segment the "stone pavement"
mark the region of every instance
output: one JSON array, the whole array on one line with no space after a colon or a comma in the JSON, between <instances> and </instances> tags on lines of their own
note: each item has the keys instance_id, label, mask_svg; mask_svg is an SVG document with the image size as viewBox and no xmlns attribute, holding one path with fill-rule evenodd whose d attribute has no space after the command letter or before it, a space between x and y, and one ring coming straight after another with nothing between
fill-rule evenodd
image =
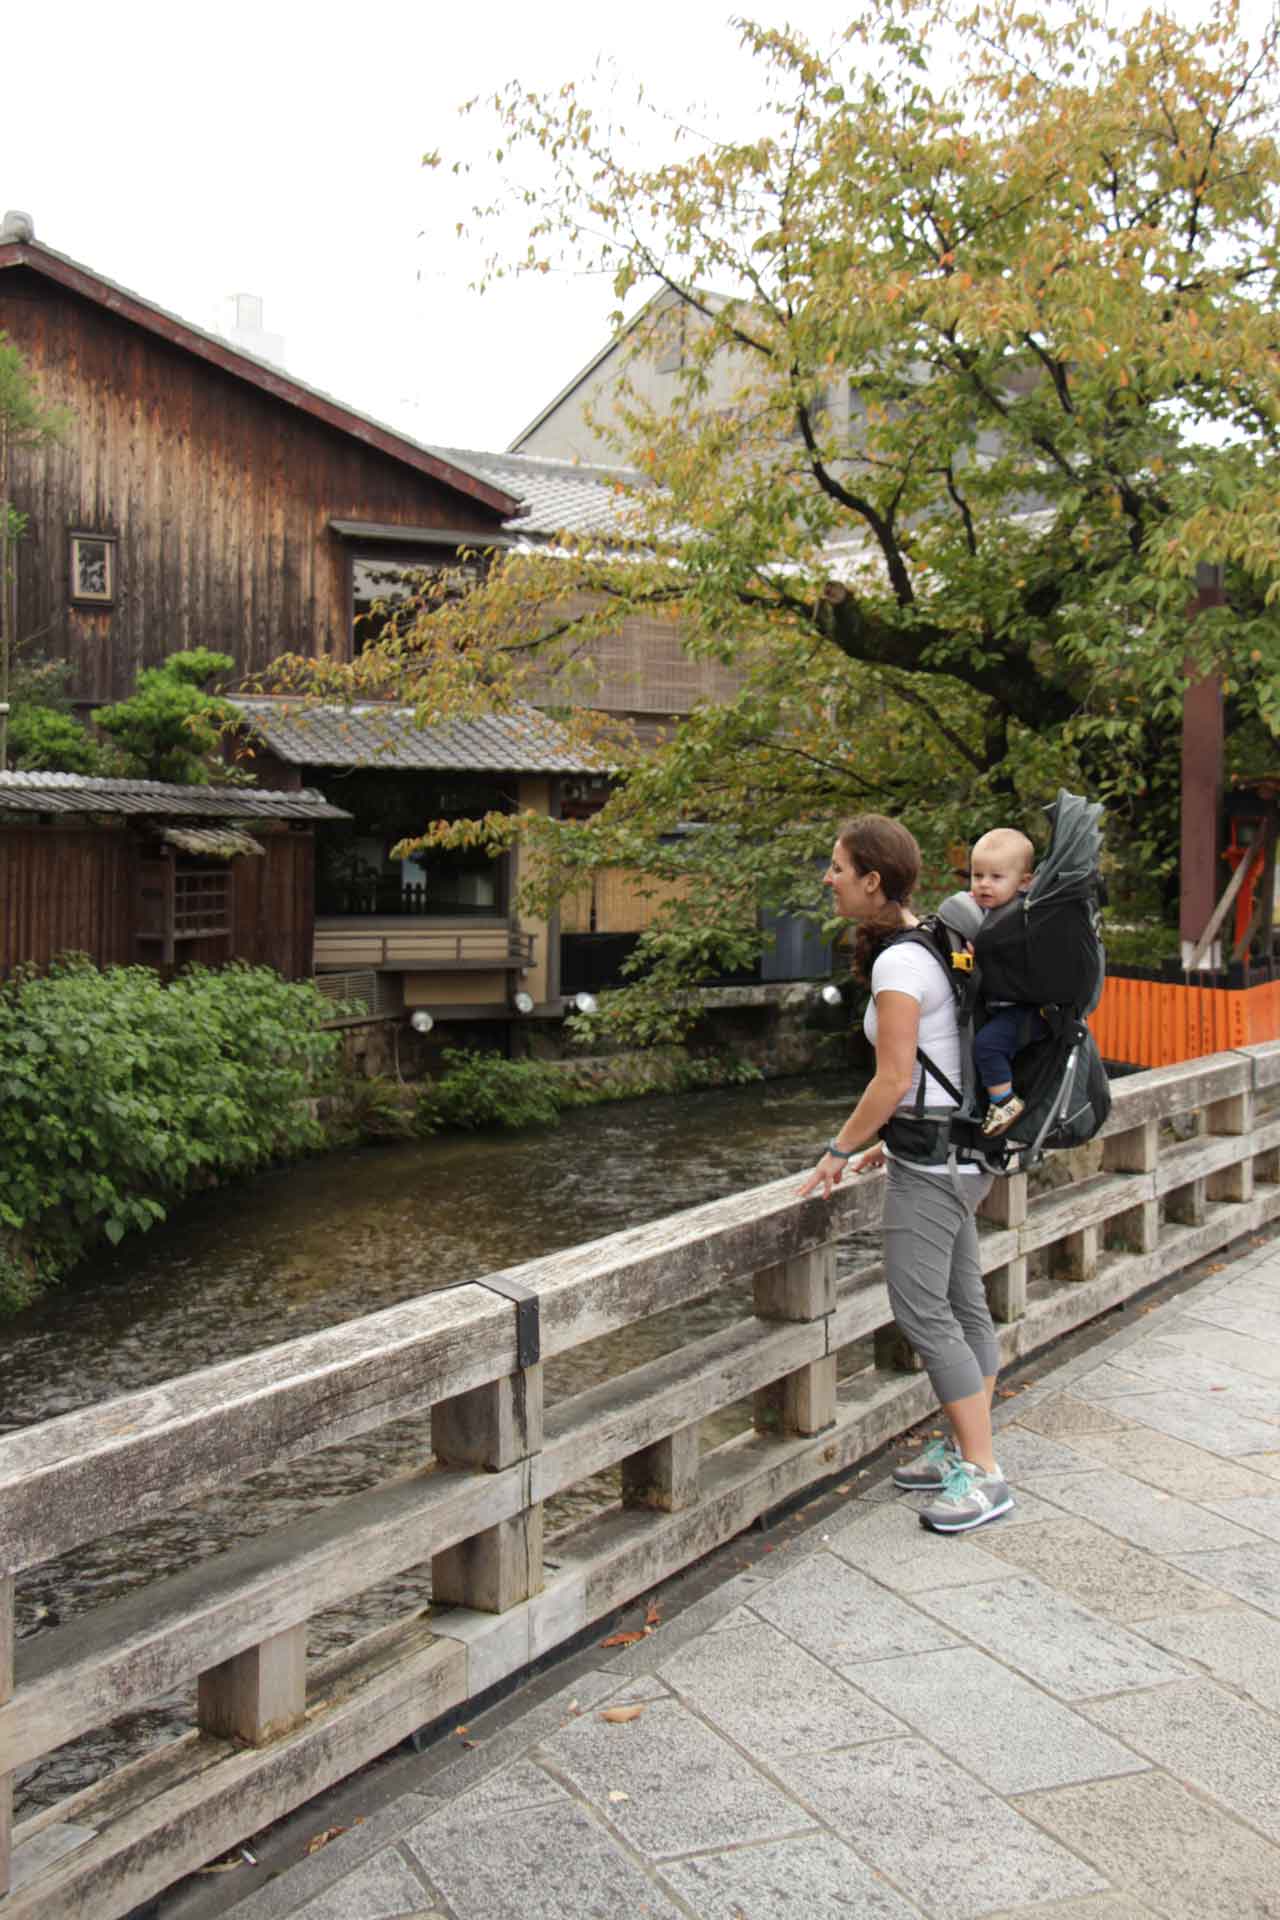
<instances>
[{"instance_id":1,"label":"stone pavement","mask_svg":"<svg viewBox=\"0 0 1280 1920\"><path fill-rule=\"evenodd\" d=\"M506 1704L444 1742L450 1762L408 1761L412 1787L240 1901L222 1881L233 1920L596 1920L779 1920L964 1920L977 1915L1042 1920L1276 1920L1280 1915L1280 1242L1256 1243L1189 1289L1059 1364L1031 1364L1036 1383L1003 1402L997 1454L1018 1497L1015 1512L963 1538L929 1535L879 1467L805 1513L788 1539L619 1654L593 1649L557 1671L538 1705Z\"/></svg>"}]
</instances>

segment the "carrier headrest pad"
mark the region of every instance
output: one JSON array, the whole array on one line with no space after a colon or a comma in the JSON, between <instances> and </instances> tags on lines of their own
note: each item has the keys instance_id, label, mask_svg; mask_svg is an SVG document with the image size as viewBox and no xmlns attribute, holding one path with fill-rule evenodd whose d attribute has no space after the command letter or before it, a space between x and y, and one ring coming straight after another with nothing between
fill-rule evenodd
<instances>
[{"instance_id":1,"label":"carrier headrest pad","mask_svg":"<svg viewBox=\"0 0 1280 1920\"><path fill-rule=\"evenodd\" d=\"M954 894L943 901L936 910L939 919L951 930L971 941L983 925L984 911L969 892L962 891Z\"/></svg>"}]
</instances>

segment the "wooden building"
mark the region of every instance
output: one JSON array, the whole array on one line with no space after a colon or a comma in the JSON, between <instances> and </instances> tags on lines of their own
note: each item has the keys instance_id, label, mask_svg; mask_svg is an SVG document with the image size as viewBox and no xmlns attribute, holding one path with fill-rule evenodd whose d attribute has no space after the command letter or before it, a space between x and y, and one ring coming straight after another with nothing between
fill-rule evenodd
<instances>
[{"instance_id":1,"label":"wooden building","mask_svg":"<svg viewBox=\"0 0 1280 1920\"><path fill-rule=\"evenodd\" d=\"M343 811L312 791L277 792L21 772L0 774L0 978L27 964L42 968L63 954L82 953L101 966L145 963L166 974L189 962L215 966L234 960L271 966L287 978L311 977L314 919L315 826L343 820Z\"/></svg>"},{"instance_id":2,"label":"wooden building","mask_svg":"<svg viewBox=\"0 0 1280 1920\"><path fill-rule=\"evenodd\" d=\"M186 647L209 646L230 653L241 675L256 674L285 652L349 658L359 568L393 550L415 559L504 540L503 525L520 507L511 493L156 307L34 240L0 240L0 329L22 353L46 403L67 407L73 419L65 444L10 451L9 491L29 524L18 549L15 634L37 636L40 655L69 664L73 698L89 706L128 696L139 671Z\"/></svg>"}]
</instances>

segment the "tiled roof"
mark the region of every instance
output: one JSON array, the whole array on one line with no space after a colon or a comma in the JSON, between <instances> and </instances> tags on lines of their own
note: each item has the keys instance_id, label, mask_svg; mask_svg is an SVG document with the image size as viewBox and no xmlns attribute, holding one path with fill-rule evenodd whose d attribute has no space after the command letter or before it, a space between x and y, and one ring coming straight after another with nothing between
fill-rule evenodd
<instances>
[{"instance_id":1,"label":"tiled roof","mask_svg":"<svg viewBox=\"0 0 1280 1920\"><path fill-rule=\"evenodd\" d=\"M289 792L232 787L196 786L141 780L106 778L54 772L0 772L0 812L102 814L195 819L286 819L309 820L350 818L345 810L329 803L320 793L307 789Z\"/></svg>"},{"instance_id":2,"label":"tiled roof","mask_svg":"<svg viewBox=\"0 0 1280 1920\"><path fill-rule=\"evenodd\" d=\"M381 704L306 707L296 701L237 699L231 702L250 720L252 729L272 752L289 764L325 767L550 773L603 771L603 762L572 743L564 728L532 707L522 706L513 714L455 721L436 727L418 727L413 709Z\"/></svg>"},{"instance_id":3,"label":"tiled roof","mask_svg":"<svg viewBox=\"0 0 1280 1920\"><path fill-rule=\"evenodd\" d=\"M627 467L590 465L526 454L496 453L436 447L435 451L443 460L456 463L523 501L523 511L505 525L517 534L550 536L559 533L625 536L634 524L635 508L627 490L642 482L642 475Z\"/></svg>"}]
</instances>

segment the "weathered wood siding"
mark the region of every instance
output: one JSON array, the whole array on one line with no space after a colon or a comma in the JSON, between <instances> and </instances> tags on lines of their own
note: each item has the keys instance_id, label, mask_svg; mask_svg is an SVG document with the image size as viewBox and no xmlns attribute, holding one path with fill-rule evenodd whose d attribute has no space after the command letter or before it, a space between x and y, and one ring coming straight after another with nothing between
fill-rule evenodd
<instances>
[{"instance_id":1,"label":"weathered wood siding","mask_svg":"<svg viewBox=\"0 0 1280 1920\"><path fill-rule=\"evenodd\" d=\"M135 892L136 842L126 831L88 828L7 828L0 831L0 975L8 975L23 963L43 967L60 954L83 951L100 965L124 964L131 960L132 916Z\"/></svg>"},{"instance_id":2,"label":"weathered wood siding","mask_svg":"<svg viewBox=\"0 0 1280 1920\"><path fill-rule=\"evenodd\" d=\"M318 420L25 268L0 275L0 326L24 354L47 402L72 408L75 420L66 445L14 456L14 498L31 520L18 567L19 631L40 634L40 651L72 664L74 698L96 702L125 697L139 671L179 649L206 644L229 652L243 674L256 673L284 651L345 656L350 648L348 550L327 524L332 517L392 524L474 528L499 523L479 502ZM117 603L106 611L69 606L67 534L74 529L117 536Z\"/></svg>"},{"instance_id":3,"label":"weathered wood siding","mask_svg":"<svg viewBox=\"0 0 1280 1920\"><path fill-rule=\"evenodd\" d=\"M128 828L0 828L0 978L27 964L43 968L60 955L80 951L100 966L131 964L142 958L136 946L139 839ZM230 947L221 939L188 942L180 949L179 964L223 965L231 958L272 967L288 978L311 977L314 901L314 838L310 830L265 831L259 826L256 830L265 854L232 861L232 935Z\"/></svg>"},{"instance_id":4,"label":"weathered wood siding","mask_svg":"<svg viewBox=\"0 0 1280 1920\"><path fill-rule=\"evenodd\" d=\"M289 979L311 978L313 963L315 842L312 831L286 830L268 834L254 832L265 849L265 858L239 858L233 862L233 943L236 957L250 963L271 966Z\"/></svg>"}]
</instances>

